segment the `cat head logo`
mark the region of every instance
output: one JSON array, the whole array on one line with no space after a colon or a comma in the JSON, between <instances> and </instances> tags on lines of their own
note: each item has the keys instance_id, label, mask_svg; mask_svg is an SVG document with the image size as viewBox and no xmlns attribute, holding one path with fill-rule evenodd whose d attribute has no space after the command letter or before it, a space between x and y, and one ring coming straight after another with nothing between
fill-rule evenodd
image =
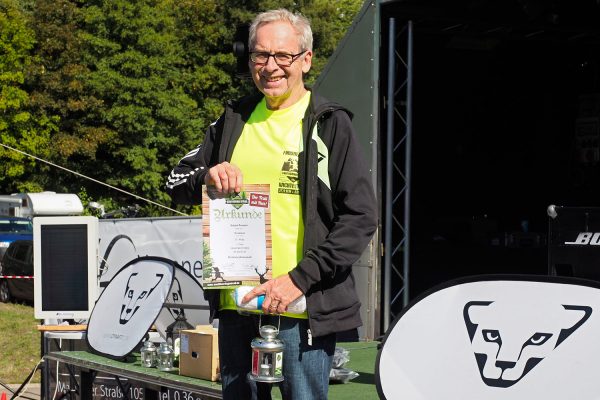
<instances>
[{"instance_id":1,"label":"cat head logo","mask_svg":"<svg viewBox=\"0 0 600 400\"><path fill-rule=\"evenodd\" d=\"M463 315L482 380L488 386L507 388L517 383L529 372L587 321L591 315L593 309L589 306L573 305L547 304L543 307L488 301L471 301L464 306Z\"/></svg>"},{"instance_id":2,"label":"cat head logo","mask_svg":"<svg viewBox=\"0 0 600 400\"><path fill-rule=\"evenodd\" d=\"M144 279L135 272L129 276L123 296L119 321L121 325L127 324L145 302L150 295L162 280L165 275L156 273L155 276L150 279Z\"/></svg>"}]
</instances>

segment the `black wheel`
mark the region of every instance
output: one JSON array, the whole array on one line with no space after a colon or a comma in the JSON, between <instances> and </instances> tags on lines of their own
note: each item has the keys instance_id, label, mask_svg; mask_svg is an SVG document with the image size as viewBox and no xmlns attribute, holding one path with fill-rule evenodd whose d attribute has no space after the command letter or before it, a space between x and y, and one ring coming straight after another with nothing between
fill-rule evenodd
<instances>
[{"instance_id":1,"label":"black wheel","mask_svg":"<svg viewBox=\"0 0 600 400\"><path fill-rule=\"evenodd\" d=\"M10 301L12 296L11 296L7 281L5 280L1 280L0 283L0 302L6 303Z\"/></svg>"}]
</instances>

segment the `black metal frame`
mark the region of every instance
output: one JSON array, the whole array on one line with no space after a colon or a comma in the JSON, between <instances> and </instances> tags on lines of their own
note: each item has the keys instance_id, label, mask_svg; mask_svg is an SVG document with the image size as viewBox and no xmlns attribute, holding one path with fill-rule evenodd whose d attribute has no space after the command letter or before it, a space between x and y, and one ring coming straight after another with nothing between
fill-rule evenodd
<instances>
[{"instance_id":1,"label":"black metal frame","mask_svg":"<svg viewBox=\"0 0 600 400\"><path fill-rule=\"evenodd\" d=\"M391 321L409 301L410 245L410 210L411 182L412 116L413 63L413 21L407 21L403 28L397 31L395 18L390 18L388 28L388 62L387 91L385 104L387 117L386 135L385 180L384 251L384 297L383 330L387 330Z\"/></svg>"}]
</instances>

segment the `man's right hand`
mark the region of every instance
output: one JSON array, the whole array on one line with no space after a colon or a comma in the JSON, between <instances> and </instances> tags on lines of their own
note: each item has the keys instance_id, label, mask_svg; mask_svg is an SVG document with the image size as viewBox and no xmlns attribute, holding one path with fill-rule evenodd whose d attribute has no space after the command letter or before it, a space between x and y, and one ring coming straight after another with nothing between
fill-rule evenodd
<instances>
[{"instance_id":1,"label":"man's right hand","mask_svg":"<svg viewBox=\"0 0 600 400\"><path fill-rule=\"evenodd\" d=\"M218 193L237 193L241 191L242 183L242 171L236 166L227 162L224 162L211 167L205 177L205 185L214 185Z\"/></svg>"}]
</instances>

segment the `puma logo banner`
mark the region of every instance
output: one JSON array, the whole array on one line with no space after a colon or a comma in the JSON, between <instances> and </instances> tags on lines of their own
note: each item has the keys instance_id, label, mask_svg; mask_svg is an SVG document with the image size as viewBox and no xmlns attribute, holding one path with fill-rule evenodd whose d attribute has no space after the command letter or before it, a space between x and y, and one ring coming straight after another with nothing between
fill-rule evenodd
<instances>
[{"instance_id":1,"label":"puma logo banner","mask_svg":"<svg viewBox=\"0 0 600 400\"><path fill-rule=\"evenodd\" d=\"M113 277L127 264L134 266L128 270L129 275L120 277L123 293L113 292L113 303L109 312L119 316L119 324L128 329L133 325L139 324L140 312L148 313L148 302L165 283L168 277L159 269L153 273L148 270L137 271L138 266L148 265L139 258L144 255L162 258L170 260L176 265L170 291L160 312L153 325L161 337L166 337L166 328L175 321L178 314L184 312L187 322L194 326L209 323L208 303L204 298L203 289L199 282L203 269L203 239L198 233L202 231L202 219L197 217L171 219L154 218L116 219L104 219L99 222L100 288L105 289Z\"/></svg>"},{"instance_id":2,"label":"puma logo banner","mask_svg":"<svg viewBox=\"0 0 600 400\"><path fill-rule=\"evenodd\" d=\"M111 280L98 299L88 322L86 339L91 351L108 357L120 359L135 350L152 325L163 308L164 303L171 290L177 264L171 260L161 257L145 256L134 259L124 266Z\"/></svg>"},{"instance_id":3,"label":"puma logo banner","mask_svg":"<svg viewBox=\"0 0 600 400\"><path fill-rule=\"evenodd\" d=\"M596 379L596 366L600 356L600 342L597 338L600 327L600 283L580 279L537 276L481 276L450 282L435 289L412 302L388 330L376 362L376 382L380 397L384 399L408 398L416 400L423 399L506 399L515 400L576 398L580 400L597 399L600 392L600 380Z\"/></svg>"},{"instance_id":4,"label":"puma logo banner","mask_svg":"<svg viewBox=\"0 0 600 400\"><path fill-rule=\"evenodd\" d=\"M463 313L466 325L482 380L489 386L502 387L509 387L517 383L530 371L566 339L586 322L592 313L591 307L578 305L561 305L546 303L544 309L531 310L527 307L514 308L506 303L471 301L465 305ZM529 321L535 320L535 316L532 312L541 312L550 317L533 324ZM501 324L508 320L508 325ZM506 312L510 315L500 315Z\"/></svg>"}]
</instances>

